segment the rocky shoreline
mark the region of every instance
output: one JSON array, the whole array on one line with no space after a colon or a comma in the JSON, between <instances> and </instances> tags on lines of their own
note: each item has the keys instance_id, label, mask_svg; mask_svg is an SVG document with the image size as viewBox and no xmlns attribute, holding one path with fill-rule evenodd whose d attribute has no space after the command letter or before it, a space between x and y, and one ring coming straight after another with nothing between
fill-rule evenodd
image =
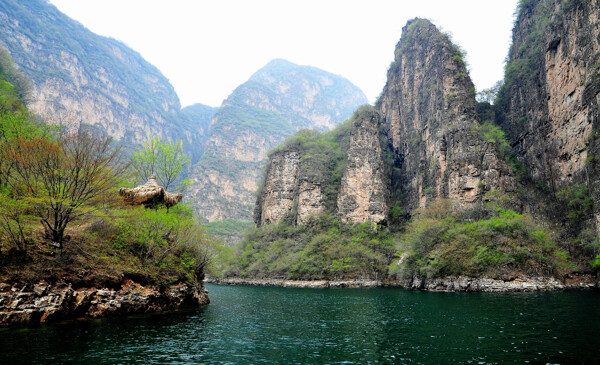
<instances>
[{"instance_id":1,"label":"rocky shoreline","mask_svg":"<svg viewBox=\"0 0 600 365\"><path fill-rule=\"evenodd\" d=\"M517 292L550 291L573 289L595 289L600 288L600 283L595 281L590 275L566 278L563 282L554 278L522 276L505 280L487 278L477 278L461 276L424 280L416 278L404 281L359 279L355 280L305 280L241 278L237 277L229 278L207 278L207 282L222 285L235 285L268 286L303 288L348 288L395 287L416 290L451 292Z\"/></svg>"},{"instance_id":2,"label":"rocky shoreline","mask_svg":"<svg viewBox=\"0 0 600 365\"><path fill-rule=\"evenodd\" d=\"M127 316L136 314L157 313L178 310L196 308L201 305L210 303L207 293L202 284L198 287L187 283L179 283L166 288L160 288L156 286L144 286L129 279L124 279L119 288L106 288L86 287L74 288L72 284L68 283L49 284L42 281L36 284L14 285L0 282L0 327L25 326L69 320L80 320Z\"/></svg>"}]
</instances>

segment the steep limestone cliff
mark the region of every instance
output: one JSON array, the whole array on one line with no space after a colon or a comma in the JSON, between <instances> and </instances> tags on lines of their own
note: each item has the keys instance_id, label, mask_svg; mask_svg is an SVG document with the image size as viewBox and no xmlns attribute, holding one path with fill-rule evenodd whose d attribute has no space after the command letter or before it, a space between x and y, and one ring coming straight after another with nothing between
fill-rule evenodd
<instances>
[{"instance_id":1,"label":"steep limestone cliff","mask_svg":"<svg viewBox=\"0 0 600 365\"><path fill-rule=\"evenodd\" d=\"M287 146L272 156L264 188L257 202L255 220L259 225L276 222L288 214L302 213L304 217L291 220L302 225L308 212L316 213L326 210L337 215L342 221L354 223L370 222L378 224L387 221L390 205L400 206L408 213L426 205L428 199L449 198L457 208L481 201L488 191L513 192L516 187L512 171L494 142L483 136L478 118L473 84L469 78L460 50L428 20L414 19L405 26L402 37L396 48L396 58L388 72L388 79L375 110L365 106L355 113L345 133L349 143L344 147L343 176L340 181L329 181L327 185L303 172L303 166L310 166L308 158L312 159L313 170L333 171L325 158L315 160L314 155L324 156L328 150L315 148L309 152L306 141L300 149L299 172L285 177L297 182L282 183L282 162L290 152ZM337 204L325 208L321 191L324 185L335 192ZM272 194L282 186L286 187L286 193ZM277 202L285 194L285 201ZM302 190L300 181L305 181Z\"/></svg>"},{"instance_id":2,"label":"steep limestone cliff","mask_svg":"<svg viewBox=\"0 0 600 365\"><path fill-rule=\"evenodd\" d=\"M148 63L136 52L117 40L96 35L77 22L64 15L48 2L43 0L18 1L12 0L1 0L0 5L0 47L6 48L19 68L32 82L32 90L26 101L28 108L50 122L65 125L70 128L83 128L110 135L128 148L141 144L150 134L175 140L180 139L184 141L185 151L197 160L208 132L204 120L190 119L193 113L180 113L181 106L173 87L157 68Z\"/></svg>"},{"instance_id":3,"label":"steep limestone cliff","mask_svg":"<svg viewBox=\"0 0 600 365\"><path fill-rule=\"evenodd\" d=\"M277 222L292 212L298 188L299 153L295 151L287 151L274 155L271 159L267 173L265 186L262 191L260 197L261 203L256 214L258 224L263 225Z\"/></svg>"},{"instance_id":4,"label":"steep limestone cliff","mask_svg":"<svg viewBox=\"0 0 600 365\"><path fill-rule=\"evenodd\" d=\"M479 132L474 87L469 77L459 49L429 21L415 18L403 28L403 35L396 48L394 61L388 72L388 79L378 103L396 158L396 166L399 170L393 178L394 194L402 196L405 208L409 211L425 206L428 199L441 197L452 199L456 204L463 205L479 201L487 191L498 189L505 191L514 191L514 181L511 170L503 160L493 143L488 142Z\"/></svg>"},{"instance_id":5,"label":"steep limestone cliff","mask_svg":"<svg viewBox=\"0 0 600 365\"><path fill-rule=\"evenodd\" d=\"M504 83L496 103L498 122L510 137L514 152L522 162L528 175L541 190L541 198L555 197L578 186L585 186L595 201L599 202L600 174L598 159L600 152L600 127L598 123L600 116L600 4L597 0L574 0L568 1L546 0L537 2L523 0L519 6L519 14L513 30L513 42L509 54ZM600 207L595 203L596 228L600 227ZM573 213L587 215L582 210ZM532 209L539 208L541 200ZM551 216L555 215L556 209L552 209Z\"/></svg>"},{"instance_id":6,"label":"steep limestone cliff","mask_svg":"<svg viewBox=\"0 0 600 365\"><path fill-rule=\"evenodd\" d=\"M368 221L377 224L386 220L388 212L387 200L388 200L389 181L384 161L384 149L381 145L380 130L380 117L378 113L372 112L363 114L353 126L351 134L346 167L341 183L337 204L338 214L343 221L354 223L362 223Z\"/></svg>"},{"instance_id":7,"label":"steep limestone cliff","mask_svg":"<svg viewBox=\"0 0 600 365\"><path fill-rule=\"evenodd\" d=\"M366 97L359 89L343 78L308 66L299 66L284 60L273 60L234 91L223 104L212 120L211 134L206 144L205 153L193 172L194 183L189 190L187 201L199 215L212 222L226 219L251 220L255 195L263 170L268 150L280 143L288 136L303 128L327 129L346 119L356 107L366 102Z\"/></svg>"},{"instance_id":8,"label":"steep limestone cliff","mask_svg":"<svg viewBox=\"0 0 600 365\"><path fill-rule=\"evenodd\" d=\"M550 0L538 2L526 1L520 4L521 9L513 31L513 43L510 50L505 79L498 102L499 122L511 138L516 153L523 160L530 177L554 190L577 180L582 181L589 152L588 145L594 122L598 116L599 74L600 10L598 1L567 1Z\"/></svg>"},{"instance_id":9,"label":"steep limestone cliff","mask_svg":"<svg viewBox=\"0 0 600 365\"><path fill-rule=\"evenodd\" d=\"M459 49L429 21L415 18L407 23L388 74L388 80L374 111L363 107L339 130L313 138L303 130L273 153L264 189L257 202L257 224L278 224L249 232L240 245L240 261L223 271L234 282L261 283L255 277L273 286L271 279L322 280L390 278L389 284L427 290L530 290L591 287L596 285L600 261L598 235L592 228L592 206L600 197L600 134L598 129L600 93L600 57L598 53L600 8L598 1L521 0L505 81L493 109L480 121L474 91ZM276 161L294 149L300 154L295 185L288 181L283 195L269 193L282 186L282 164ZM296 198L303 179L312 178L308 171L319 171L314 197ZM303 206L323 206L314 220L296 218ZM387 223L387 228L370 229L364 222ZM261 221L264 208L277 213ZM596 218L600 223L600 210L596 204ZM360 118L367 110L371 117ZM504 131L493 122L499 120Z\"/></svg>"}]
</instances>

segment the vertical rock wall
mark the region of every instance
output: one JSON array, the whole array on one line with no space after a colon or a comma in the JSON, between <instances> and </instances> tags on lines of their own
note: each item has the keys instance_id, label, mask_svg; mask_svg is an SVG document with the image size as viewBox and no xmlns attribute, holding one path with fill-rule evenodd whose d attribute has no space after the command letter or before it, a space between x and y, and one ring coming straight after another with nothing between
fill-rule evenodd
<instances>
[{"instance_id":1,"label":"vertical rock wall","mask_svg":"<svg viewBox=\"0 0 600 365\"><path fill-rule=\"evenodd\" d=\"M521 10L513 31L513 44L510 51L505 83L499 100L500 123L510 136L516 153L525 164L526 169L534 180L555 191L571 183L580 183L588 180L589 172L585 162L590 162L590 139L599 114L598 110L600 90L600 56L599 52L600 34L600 3L596 0L573 0L569 1L547 0L521 5Z\"/></svg>"},{"instance_id":2,"label":"vertical rock wall","mask_svg":"<svg viewBox=\"0 0 600 365\"><path fill-rule=\"evenodd\" d=\"M268 168L264 186L258 199L254 215L255 221L258 225L263 225L277 222L282 219L287 215L292 213L295 199L297 196L298 185L299 153L295 151L287 151L289 152L278 153L273 155Z\"/></svg>"},{"instance_id":3,"label":"vertical rock wall","mask_svg":"<svg viewBox=\"0 0 600 365\"><path fill-rule=\"evenodd\" d=\"M386 220L388 212L387 200L388 196L388 182L380 138L380 118L377 112L362 114L353 125L350 140L347 165L342 180L337 202L338 214L343 221L354 223L362 223L368 221L375 223L380 223Z\"/></svg>"},{"instance_id":4,"label":"vertical rock wall","mask_svg":"<svg viewBox=\"0 0 600 365\"><path fill-rule=\"evenodd\" d=\"M494 189L514 190L514 181L511 171L501 157L494 144L488 142L477 130L478 123L474 87L469 77L460 50L428 20L416 19L411 21L404 27L402 37L396 48L395 60L388 72L388 80L378 104L381 113L399 163L400 172L396 178L400 180L395 183L399 190L394 193L403 195L408 212L425 205L428 199L441 197L451 199L460 205L479 201L487 191Z\"/></svg>"},{"instance_id":5,"label":"vertical rock wall","mask_svg":"<svg viewBox=\"0 0 600 365\"><path fill-rule=\"evenodd\" d=\"M305 224L311 216L318 214L324 211L325 208L324 203L324 199L321 184L310 179L303 178L299 186L299 190L297 202L297 218L296 223L299 225Z\"/></svg>"}]
</instances>

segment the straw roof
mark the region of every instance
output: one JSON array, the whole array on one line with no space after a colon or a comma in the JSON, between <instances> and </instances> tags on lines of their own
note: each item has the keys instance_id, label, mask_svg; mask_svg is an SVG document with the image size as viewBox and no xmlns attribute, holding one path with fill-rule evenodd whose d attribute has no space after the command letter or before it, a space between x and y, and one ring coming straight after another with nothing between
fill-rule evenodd
<instances>
[{"instance_id":1,"label":"straw roof","mask_svg":"<svg viewBox=\"0 0 600 365\"><path fill-rule=\"evenodd\" d=\"M119 195L123 197L125 202L134 205L140 205L142 204L147 207L153 207L159 204L163 204L167 206L167 208L171 207L179 203L182 199L182 194L176 194L167 192L157 181L156 176L151 175L146 183L132 189L124 188L119 188Z\"/></svg>"}]
</instances>

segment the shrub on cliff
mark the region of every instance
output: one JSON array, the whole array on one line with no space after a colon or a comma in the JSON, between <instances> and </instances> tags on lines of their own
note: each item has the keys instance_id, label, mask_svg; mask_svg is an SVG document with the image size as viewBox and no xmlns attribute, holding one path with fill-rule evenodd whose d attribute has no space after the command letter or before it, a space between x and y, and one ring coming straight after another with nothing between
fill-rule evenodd
<instances>
[{"instance_id":1,"label":"shrub on cliff","mask_svg":"<svg viewBox=\"0 0 600 365\"><path fill-rule=\"evenodd\" d=\"M573 265L568 253L556 243L553 232L537 224L533 218L527 215L522 215L493 203L482 207L483 219L473 219L463 210L454 210L450 201L441 199L433 202L426 208L418 210L398 242L398 259L390 267L391 277L402 278L418 277L429 278L451 276L455 275L504 277L522 273L538 276L563 276Z\"/></svg>"},{"instance_id":2,"label":"shrub on cliff","mask_svg":"<svg viewBox=\"0 0 600 365\"><path fill-rule=\"evenodd\" d=\"M260 227L250 231L237 248L236 252L224 262L221 262L221 275L226 276L259 277L269 277L304 280L321 279L352 279L369 278L373 279L385 277L388 264L392 256L393 240L389 233L374 231L370 223L353 226L342 222L327 214L322 214L312 218L307 225L295 226L282 221L278 223Z\"/></svg>"},{"instance_id":3,"label":"shrub on cliff","mask_svg":"<svg viewBox=\"0 0 600 365\"><path fill-rule=\"evenodd\" d=\"M153 210L140 207L132 208L123 208L109 212L107 216L98 220L86 230L86 236L93 239L103 241L110 245L110 252L131 261L133 267L137 267L148 277L157 282L166 284L171 281L184 280L197 283L203 279L205 269L212 255L212 245L207 234L197 218L193 216L191 209L180 203L168 211L164 206Z\"/></svg>"}]
</instances>

